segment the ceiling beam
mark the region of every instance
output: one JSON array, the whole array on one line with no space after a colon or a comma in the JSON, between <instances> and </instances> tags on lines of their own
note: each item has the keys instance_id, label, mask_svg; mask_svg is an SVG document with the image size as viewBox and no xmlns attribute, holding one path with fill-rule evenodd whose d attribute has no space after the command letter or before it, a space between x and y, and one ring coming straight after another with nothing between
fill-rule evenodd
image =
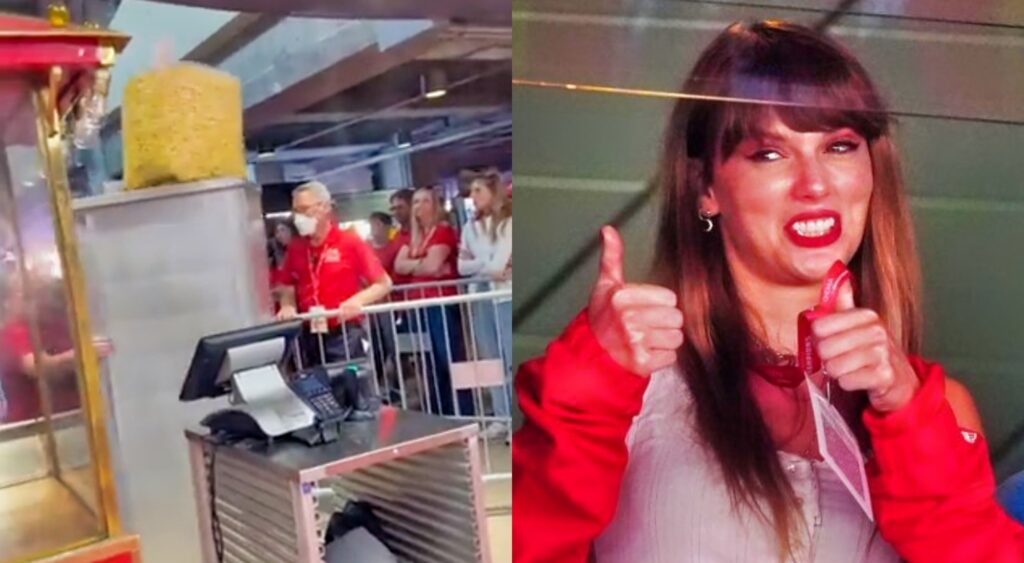
<instances>
[{"instance_id":1,"label":"ceiling beam","mask_svg":"<svg viewBox=\"0 0 1024 563\"><path fill-rule=\"evenodd\" d=\"M280 21L281 17L249 13L241 13L208 37L183 56L182 60L197 62L215 66L246 44L253 41Z\"/></svg>"},{"instance_id":2,"label":"ceiling beam","mask_svg":"<svg viewBox=\"0 0 1024 563\"><path fill-rule=\"evenodd\" d=\"M487 124L482 124L427 141L415 144L408 148L398 149L344 165L331 169L318 172L315 179L321 179L353 169L368 166L404 155L411 154L454 143L470 138L506 128L511 125L513 119L509 117Z\"/></svg>"},{"instance_id":3,"label":"ceiling beam","mask_svg":"<svg viewBox=\"0 0 1024 563\"><path fill-rule=\"evenodd\" d=\"M425 18L472 23L511 23L511 2L507 0L396 0L347 0L343 2L334 0L155 0L160 2L223 10L271 14L283 16L330 17L352 19L408 19Z\"/></svg>"},{"instance_id":4,"label":"ceiling beam","mask_svg":"<svg viewBox=\"0 0 1024 563\"><path fill-rule=\"evenodd\" d=\"M376 113L371 118L375 120L431 119L454 116L459 117L471 117L489 114L505 109L508 105L484 105L482 106L450 107L407 107ZM266 126L320 124L333 124L363 116L367 112L356 112L308 112L273 117L265 121Z\"/></svg>"},{"instance_id":5,"label":"ceiling beam","mask_svg":"<svg viewBox=\"0 0 1024 563\"><path fill-rule=\"evenodd\" d=\"M308 161L370 152L379 150L386 145L378 143L351 145L304 149L290 149L282 151L275 151L262 155L254 151L247 152L247 159L251 162L257 162L261 163L274 162Z\"/></svg>"},{"instance_id":6,"label":"ceiling beam","mask_svg":"<svg viewBox=\"0 0 1024 563\"><path fill-rule=\"evenodd\" d=\"M296 55L292 53L273 61L265 71L258 74L256 80L262 81L269 95L246 104L245 125L247 131L259 129L281 115L293 114L412 60L441 41L443 26L435 25L392 45L383 48L378 41L350 41L352 47L345 51L336 51L339 55L332 63L319 69L296 81L286 84L280 84L281 76L288 74L281 68L296 65ZM353 22L357 26L362 26L373 37L377 36L380 24ZM297 56L322 57L321 47L309 44L307 51ZM247 90L252 87L252 83L245 83ZM222 67L227 70L228 59ZM285 20L290 22L303 20Z\"/></svg>"}]
</instances>

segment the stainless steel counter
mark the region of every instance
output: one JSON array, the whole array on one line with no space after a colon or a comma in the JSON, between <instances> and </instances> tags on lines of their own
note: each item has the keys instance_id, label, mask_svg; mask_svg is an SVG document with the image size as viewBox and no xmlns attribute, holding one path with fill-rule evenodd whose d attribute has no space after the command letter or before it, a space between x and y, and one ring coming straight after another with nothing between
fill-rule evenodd
<instances>
[{"instance_id":1,"label":"stainless steel counter","mask_svg":"<svg viewBox=\"0 0 1024 563\"><path fill-rule=\"evenodd\" d=\"M232 449L238 458L293 480L312 481L417 453L421 451L472 438L478 431L476 423L454 421L422 412L384 409L380 417L372 421L346 422L340 426L340 437L336 441L313 447L285 438L269 444L249 441L226 447ZM196 427L186 430L186 436L191 440L211 441L205 428Z\"/></svg>"},{"instance_id":2,"label":"stainless steel counter","mask_svg":"<svg viewBox=\"0 0 1024 563\"><path fill-rule=\"evenodd\" d=\"M370 503L383 526L391 549L401 561L421 563L440 561L491 562L487 534L477 425L416 412L385 408L377 420L343 423L338 441L311 447L295 441L277 440L272 443L249 441L231 445L218 444L203 429L191 428L185 431L191 458L204 561L214 563L219 549L226 560L299 563L319 562L324 553L323 536L331 514L353 499Z\"/></svg>"}]
</instances>

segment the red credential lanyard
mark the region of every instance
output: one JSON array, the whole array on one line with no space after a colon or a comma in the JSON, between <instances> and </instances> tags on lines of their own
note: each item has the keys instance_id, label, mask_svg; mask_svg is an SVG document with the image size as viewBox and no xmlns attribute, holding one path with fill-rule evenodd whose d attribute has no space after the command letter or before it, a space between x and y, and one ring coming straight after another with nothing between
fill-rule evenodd
<instances>
[{"instance_id":1,"label":"red credential lanyard","mask_svg":"<svg viewBox=\"0 0 1024 563\"><path fill-rule=\"evenodd\" d=\"M821 361L815 349L813 336L811 332L811 324L814 320L835 312L837 305L839 291L845 283L853 284L852 275L843 262L837 261L829 270L823 283L818 305L809 310L801 312L798 317L798 365L803 375L808 376L818 372L821 368Z\"/></svg>"},{"instance_id":2,"label":"red credential lanyard","mask_svg":"<svg viewBox=\"0 0 1024 563\"><path fill-rule=\"evenodd\" d=\"M321 248L315 270L314 271L312 251L307 247L307 259L311 281L314 304L319 307L321 304L319 293L319 280L321 271L328 248L326 242Z\"/></svg>"},{"instance_id":3,"label":"red credential lanyard","mask_svg":"<svg viewBox=\"0 0 1024 563\"><path fill-rule=\"evenodd\" d=\"M802 384L808 377L821 369L821 361L815 349L813 336L810 329L811 323L818 318L835 312L839 291L843 284L848 282L852 283L852 275L841 261L837 261L829 270L823 283L818 305L800 313L797 320L798 326L798 346L796 366L778 365L758 365L753 368L763 377L775 385L788 388L795 388Z\"/></svg>"}]
</instances>

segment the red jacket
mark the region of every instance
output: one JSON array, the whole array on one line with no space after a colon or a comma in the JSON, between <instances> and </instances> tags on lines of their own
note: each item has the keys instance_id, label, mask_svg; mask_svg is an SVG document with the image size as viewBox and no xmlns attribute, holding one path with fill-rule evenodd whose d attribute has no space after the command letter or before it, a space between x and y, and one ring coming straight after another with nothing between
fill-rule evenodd
<instances>
[{"instance_id":1,"label":"red jacket","mask_svg":"<svg viewBox=\"0 0 1024 563\"><path fill-rule=\"evenodd\" d=\"M518 563L552 562L581 563L588 560L593 540L600 535L613 517L627 461L626 434L640 408L648 380L633 374L618 365L601 347L593 335L585 312L574 320L563 335L549 346L545 356L522 364L515 383L526 422L513 439L513 558ZM883 536L910 562L1024 562L1024 528L1008 517L995 501L994 484L986 444L980 435L971 443L965 439L944 396L944 373L939 365L910 359L923 384L913 401L898 412L882 415L868 409L863 418L872 439L875 456L868 469L876 520Z\"/></svg>"}]
</instances>

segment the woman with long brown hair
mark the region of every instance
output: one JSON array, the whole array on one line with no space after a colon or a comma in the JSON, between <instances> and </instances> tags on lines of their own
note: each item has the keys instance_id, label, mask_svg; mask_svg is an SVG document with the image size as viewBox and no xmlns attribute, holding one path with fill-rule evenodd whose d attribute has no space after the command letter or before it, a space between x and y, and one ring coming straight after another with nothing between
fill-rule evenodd
<instances>
[{"instance_id":1,"label":"woman with long brown hair","mask_svg":"<svg viewBox=\"0 0 1024 563\"><path fill-rule=\"evenodd\" d=\"M462 229L458 264L459 274L465 277L487 278L489 282L472 284L470 290L511 289L512 227L512 207L500 174L495 168L480 172L465 173L460 176L467 187L475 209L475 217ZM478 359L500 359L505 368L506 384L489 388L493 413L496 419L486 426L484 435L489 438L509 436L510 404L507 381L511 374L511 329L512 323L511 298L471 303L473 335Z\"/></svg>"},{"instance_id":2,"label":"woman with long brown hair","mask_svg":"<svg viewBox=\"0 0 1024 563\"><path fill-rule=\"evenodd\" d=\"M622 273L623 246L615 230L606 227L600 273L587 308L541 358L523 365L516 381L526 422L513 441L514 501L514 555L516 561L682 562L697 561L812 561L983 560L1009 560L1007 542L939 542L947 551L935 551L934 540L948 540L929 511L958 523L962 514L984 515L985 526L1013 535L1018 528L992 503L991 475L977 413L964 388L944 378L941 368L918 358L921 334L918 260L889 115L864 68L844 47L804 27L776 21L730 25L700 55L669 118L657 181L663 197L652 285L625 283ZM874 512L858 503L844 479L823 459L811 407L811 387L818 388L860 441L858 447L867 458ZM969 482L916 485L903 447L926 434L925 441L949 448L948 467L960 462L954 456L984 461L956 474ZM809 371L797 356L800 340L807 341L824 369ZM845 266L854 282L822 289ZM956 487L970 488L975 505L957 505ZM801 340L796 319L809 309L807 335ZM827 293L835 306L815 309ZM933 455L934 445L918 449Z\"/></svg>"}]
</instances>

